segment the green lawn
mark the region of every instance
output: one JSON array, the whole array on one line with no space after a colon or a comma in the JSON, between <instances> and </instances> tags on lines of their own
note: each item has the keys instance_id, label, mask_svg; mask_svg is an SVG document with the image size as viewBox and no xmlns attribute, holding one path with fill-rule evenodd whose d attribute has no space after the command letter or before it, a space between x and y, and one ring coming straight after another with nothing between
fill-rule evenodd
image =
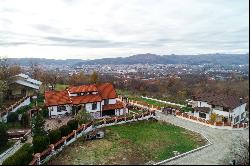
<instances>
[{"instance_id":1,"label":"green lawn","mask_svg":"<svg viewBox=\"0 0 250 166\"><path fill-rule=\"evenodd\" d=\"M60 84L56 84L55 89L56 90L58 91L65 90L69 85Z\"/></svg>"},{"instance_id":2,"label":"green lawn","mask_svg":"<svg viewBox=\"0 0 250 166\"><path fill-rule=\"evenodd\" d=\"M0 149L0 154L1 154L11 147L15 144L15 141L11 141L13 140L9 141L8 142L5 146L1 146Z\"/></svg>"},{"instance_id":3,"label":"green lawn","mask_svg":"<svg viewBox=\"0 0 250 166\"><path fill-rule=\"evenodd\" d=\"M131 123L129 124L112 126L105 128L105 139L86 141L80 139L66 148L59 154L53 158L48 164L59 165L63 164L82 165L97 164L95 165L104 164L114 165L129 164L144 164L150 161L157 162L174 156L173 150L183 153L204 145L205 143L204 139L199 135L176 126L166 123L154 121L143 121Z\"/></svg>"}]
</instances>

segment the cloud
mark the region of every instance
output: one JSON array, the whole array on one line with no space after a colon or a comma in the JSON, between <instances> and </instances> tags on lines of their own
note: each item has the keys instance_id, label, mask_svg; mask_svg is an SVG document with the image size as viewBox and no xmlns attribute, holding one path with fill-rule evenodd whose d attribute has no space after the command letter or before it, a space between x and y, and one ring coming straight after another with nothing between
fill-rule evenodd
<instances>
[{"instance_id":1,"label":"cloud","mask_svg":"<svg viewBox=\"0 0 250 166\"><path fill-rule=\"evenodd\" d=\"M248 0L239 0L235 1L221 0L184 0L127 0L125 4L123 0L87 0L83 1L79 0L45 0L41 1L25 0L21 2L17 0L2 0L0 8L0 52L11 57L35 57L44 56L50 58L55 55L57 58L74 57L85 59L90 58L125 56L129 56L132 54L149 52L154 53L166 54L170 53L181 54L195 54L211 52L242 53L249 52L249 4Z\"/></svg>"}]
</instances>

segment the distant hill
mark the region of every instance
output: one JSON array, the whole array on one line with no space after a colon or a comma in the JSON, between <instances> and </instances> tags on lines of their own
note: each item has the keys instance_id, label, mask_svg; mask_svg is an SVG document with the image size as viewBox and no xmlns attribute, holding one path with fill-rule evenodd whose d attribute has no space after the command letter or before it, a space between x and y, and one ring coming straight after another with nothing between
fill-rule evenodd
<instances>
[{"instance_id":1,"label":"distant hill","mask_svg":"<svg viewBox=\"0 0 250 166\"><path fill-rule=\"evenodd\" d=\"M212 54L192 55L164 55L162 56L154 54L139 54L128 57L122 58L108 58L92 60L77 63L77 65L92 64L140 64L138 63L145 64L197 64L202 64L206 63L213 64L227 64L225 65L232 64L249 64L249 54Z\"/></svg>"},{"instance_id":2,"label":"distant hill","mask_svg":"<svg viewBox=\"0 0 250 166\"><path fill-rule=\"evenodd\" d=\"M189 64L194 65L205 64L217 64L228 65L237 64L235 65L244 64L249 64L249 54L211 54L189 55L167 55L145 54L138 54L129 57L121 58L122 57L114 58L107 58L92 60L69 59L65 60L59 60L39 58L40 59L34 58L9 58L8 61L11 64L18 64L24 66L28 66L32 63L31 62L35 64L35 63L43 65L62 65L77 66L99 64L103 65L106 64L118 64L116 65L123 64Z\"/></svg>"},{"instance_id":3,"label":"distant hill","mask_svg":"<svg viewBox=\"0 0 250 166\"><path fill-rule=\"evenodd\" d=\"M73 65L80 62L84 62L83 60L79 59L74 59L58 60L53 59L37 58L8 58L8 63L11 64L17 64L23 66L30 66L32 64L49 65Z\"/></svg>"}]
</instances>

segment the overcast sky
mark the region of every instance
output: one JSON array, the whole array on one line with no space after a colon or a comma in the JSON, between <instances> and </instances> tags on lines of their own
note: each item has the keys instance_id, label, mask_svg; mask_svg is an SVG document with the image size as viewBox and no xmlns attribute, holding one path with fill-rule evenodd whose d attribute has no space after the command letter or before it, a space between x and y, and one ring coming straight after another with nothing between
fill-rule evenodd
<instances>
[{"instance_id":1,"label":"overcast sky","mask_svg":"<svg viewBox=\"0 0 250 166\"><path fill-rule=\"evenodd\" d=\"M107 57L123 57L141 53L172 54L183 54L220 53L249 53L249 4L248 0L0 0L0 56L15 57L40 57L54 59L93 59Z\"/></svg>"}]
</instances>

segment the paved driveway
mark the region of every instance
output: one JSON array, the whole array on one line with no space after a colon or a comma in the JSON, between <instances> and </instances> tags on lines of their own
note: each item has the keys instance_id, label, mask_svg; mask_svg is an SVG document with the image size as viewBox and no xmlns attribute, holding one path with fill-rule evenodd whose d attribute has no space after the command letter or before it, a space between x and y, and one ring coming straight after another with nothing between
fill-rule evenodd
<instances>
[{"instance_id":1,"label":"paved driveway","mask_svg":"<svg viewBox=\"0 0 250 166\"><path fill-rule=\"evenodd\" d=\"M184 128L189 129L202 134L209 139L212 143L212 145L205 148L199 151L190 154L181 158L174 160L171 161L167 163L163 163L166 165L216 165L223 164L223 161L230 151L230 147L232 147L233 142L239 142L238 139L242 138L248 140L249 140L249 131L248 129L240 130L231 130L219 129L215 129L192 122L178 118L172 115L165 115L161 113L157 112L157 116L159 116L161 120L171 123Z\"/></svg>"}]
</instances>

